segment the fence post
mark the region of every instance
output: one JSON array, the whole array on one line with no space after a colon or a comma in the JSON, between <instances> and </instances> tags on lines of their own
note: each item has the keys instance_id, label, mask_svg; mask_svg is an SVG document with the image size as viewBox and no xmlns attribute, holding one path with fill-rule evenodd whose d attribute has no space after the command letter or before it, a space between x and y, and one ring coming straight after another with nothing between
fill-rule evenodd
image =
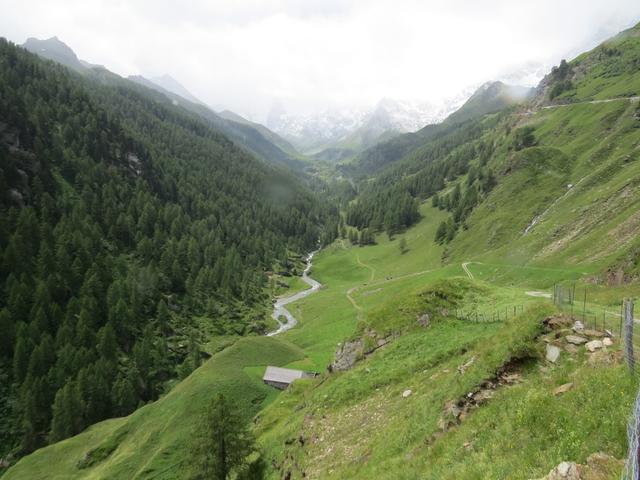
<instances>
[{"instance_id":1,"label":"fence post","mask_svg":"<svg viewBox=\"0 0 640 480\"><path fill-rule=\"evenodd\" d=\"M621 477L625 480L638 480L640 477L640 421L640 391L638 391L627 430L628 444L628 455L624 475Z\"/></svg>"},{"instance_id":2,"label":"fence post","mask_svg":"<svg viewBox=\"0 0 640 480\"><path fill-rule=\"evenodd\" d=\"M634 317L634 302L630 299L625 299L624 308L624 332L625 354L629 368L633 374L634 371L634 354L633 339Z\"/></svg>"}]
</instances>

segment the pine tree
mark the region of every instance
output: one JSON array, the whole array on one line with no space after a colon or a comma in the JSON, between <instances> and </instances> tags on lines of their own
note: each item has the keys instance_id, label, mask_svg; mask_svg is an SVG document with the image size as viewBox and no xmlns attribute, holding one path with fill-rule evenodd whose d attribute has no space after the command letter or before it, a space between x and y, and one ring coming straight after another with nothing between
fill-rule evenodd
<instances>
[{"instance_id":1,"label":"pine tree","mask_svg":"<svg viewBox=\"0 0 640 480\"><path fill-rule=\"evenodd\" d=\"M195 480L225 480L242 465L245 459L254 449L254 440L235 407L220 393L212 402L208 409L205 417L195 437L195 441L192 447L193 452L191 478Z\"/></svg>"},{"instance_id":2,"label":"pine tree","mask_svg":"<svg viewBox=\"0 0 640 480\"><path fill-rule=\"evenodd\" d=\"M438 244L442 244L444 241L447 235L447 223L443 220L439 225L435 235L435 240Z\"/></svg>"},{"instance_id":3,"label":"pine tree","mask_svg":"<svg viewBox=\"0 0 640 480\"><path fill-rule=\"evenodd\" d=\"M115 362L117 358L118 348L115 331L111 323L108 323L99 330L97 337L97 350L99 355L106 360L111 362Z\"/></svg>"},{"instance_id":4,"label":"pine tree","mask_svg":"<svg viewBox=\"0 0 640 480\"><path fill-rule=\"evenodd\" d=\"M114 414L118 416L125 416L132 412L136 407L139 400L134 387L130 379L125 375L120 374L113 385L112 394L112 402L114 406Z\"/></svg>"},{"instance_id":5,"label":"pine tree","mask_svg":"<svg viewBox=\"0 0 640 480\"><path fill-rule=\"evenodd\" d=\"M53 415L49 440L53 443L74 435L80 432L83 426L81 413L83 409L78 387L75 381L70 381L63 387L56 394L53 406Z\"/></svg>"},{"instance_id":6,"label":"pine tree","mask_svg":"<svg viewBox=\"0 0 640 480\"><path fill-rule=\"evenodd\" d=\"M0 312L0 358L11 359L13 355L16 335L14 323L12 319L9 311L7 308L3 308Z\"/></svg>"},{"instance_id":7,"label":"pine tree","mask_svg":"<svg viewBox=\"0 0 640 480\"><path fill-rule=\"evenodd\" d=\"M408 250L407 247L407 243L405 237L402 237L399 242L399 244L398 246L401 254L405 254Z\"/></svg>"},{"instance_id":8,"label":"pine tree","mask_svg":"<svg viewBox=\"0 0 640 480\"><path fill-rule=\"evenodd\" d=\"M27 371L32 348L32 341L28 338L26 327L19 330L13 358L13 375L16 382L21 383L25 378L27 374Z\"/></svg>"},{"instance_id":9,"label":"pine tree","mask_svg":"<svg viewBox=\"0 0 640 480\"><path fill-rule=\"evenodd\" d=\"M168 335L170 332L170 327L169 323L170 317L168 309L165 301L161 299L158 303L156 313L156 318L159 332L164 336Z\"/></svg>"}]
</instances>

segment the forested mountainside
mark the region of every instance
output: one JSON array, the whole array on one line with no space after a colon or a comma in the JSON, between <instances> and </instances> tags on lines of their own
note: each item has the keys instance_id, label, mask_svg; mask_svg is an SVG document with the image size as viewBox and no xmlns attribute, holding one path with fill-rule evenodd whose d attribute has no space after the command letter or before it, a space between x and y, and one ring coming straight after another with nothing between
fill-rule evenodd
<instances>
[{"instance_id":1,"label":"forested mountainside","mask_svg":"<svg viewBox=\"0 0 640 480\"><path fill-rule=\"evenodd\" d=\"M182 91L182 95L140 76L131 76L125 79L100 66L93 65L78 59L72 49L56 37L44 40L29 38L23 47L39 56L62 64L86 76L104 84L134 88L131 82L144 86L144 95L153 95L148 89L154 90L160 94L155 94L155 102L178 105L199 115L215 129L224 134L240 147L268 163L287 169L303 172L308 165L289 143L265 127L248 122L240 117L232 118L227 115L220 115L196 99L179 84L173 86L175 91Z\"/></svg>"},{"instance_id":2,"label":"forested mountainside","mask_svg":"<svg viewBox=\"0 0 640 480\"><path fill-rule=\"evenodd\" d=\"M446 181L468 172L471 161L477 159L479 164L470 177L472 183L478 180L480 190L475 190L476 198L465 198L460 201L461 208L466 214L478 202L478 195L491 189L495 181L493 173L486 165L494 147L491 143L483 140L482 135L496 125L497 117L472 120L448 128L440 127L436 132L434 126L434 137L384 171L372 181L363 185L356 201L351 203L347 209L346 222L360 229L367 228L377 231L386 230L390 235L411 225L419 219L418 210L419 201L431 196L445 187Z\"/></svg>"},{"instance_id":3,"label":"forested mountainside","mask_svg":"<svg viewBox=\"0 0 640 480\"><path fill-rule=\"evenodd\" d=\"M170 379L187 374L200 364L199 338L204 332L263 333L270 300L265 272L275 268L287 270L289 252L306 252L333 238L322 226L336 216L291 175L258 161L214 129L202 117L162 101L147 90L122 83L104 85L40 58L0 39L0 331L1 416L0 443L5 453L19 443L22 453L67 437L106 417L124 415L161 394Z\"/></svg>"}]
</instances>

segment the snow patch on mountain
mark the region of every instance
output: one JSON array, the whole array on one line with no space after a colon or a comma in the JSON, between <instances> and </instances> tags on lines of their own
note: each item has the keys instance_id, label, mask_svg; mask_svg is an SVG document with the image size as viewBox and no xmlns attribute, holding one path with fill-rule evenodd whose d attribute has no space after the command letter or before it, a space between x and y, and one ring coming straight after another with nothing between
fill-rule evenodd
<instances>
[{"instance_id":1,"label":"snow patch on mountain","mask_svg":"<svg viewBox=\"0 0 640 480\"><path fill-rule=\"evenodd\" d=\"M267 127L289 140L300 150L306 152L316 151L354 138L354 133L362 139L364 131L368 132L367 139L389 132L403 133L416 131L427 125L440 122L464 103L475 90L475 86L454 97L438 102L411 101L383 98L372 108L343 108L325 109L309 114L290 114L282 105L277 104L271 109L266 122Z\"/></svg>"}]
</instances>

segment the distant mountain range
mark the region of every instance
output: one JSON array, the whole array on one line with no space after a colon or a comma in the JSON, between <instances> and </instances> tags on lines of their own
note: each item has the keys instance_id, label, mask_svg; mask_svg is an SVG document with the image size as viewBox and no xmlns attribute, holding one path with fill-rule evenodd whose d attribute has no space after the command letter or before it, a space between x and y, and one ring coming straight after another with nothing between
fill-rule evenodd
<instances>
[{"instance_id":1,"label":"distant mountain range","mask_svg":"<svg viewBox=\"0 0 640 480\"><path fill-rule=\"evenodd\" d=\"M429 123L418 131L395 135L388 139L379 141L358 153L351 161L339 166L341 171L355 177L375 174L403 157L420 146L445 132L455 130L459 124L469 120L481 117L486 114L496 112L531 99L536 90L532 88L508 85L500 81L484 83L458 108L448 115L443 121Z\"/></svg>"},{"instance_id":2,"label":"distant mountain range","mask_svg":"<svg viewBox=\"0 0 640 480\"><path fill-rule=\"evenodd\" d=\"M288 140L300 151L319 159L330 161L337 161L351 156L379 142L400 134L419 130L426 125L440 122L464 103L474 90L468 90L455 97L439 103L400 101L388 98L381 99L372 109L330 109L307 115L295 115L289 113L279 105L275 106L268 116L266 126Z\"/></svg>"}]
</instances>

